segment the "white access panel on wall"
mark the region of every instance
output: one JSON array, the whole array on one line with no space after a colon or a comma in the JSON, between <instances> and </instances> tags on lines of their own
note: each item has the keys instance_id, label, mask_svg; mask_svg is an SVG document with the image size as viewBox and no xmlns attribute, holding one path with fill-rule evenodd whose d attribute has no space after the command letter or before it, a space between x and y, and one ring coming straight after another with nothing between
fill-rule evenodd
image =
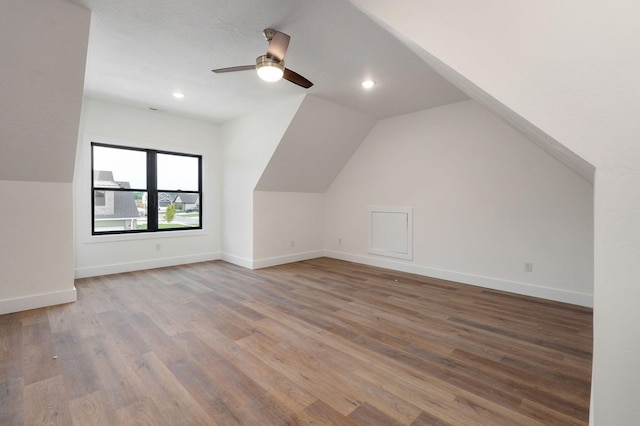
<instances>
[{"instance_id":1,"label":"white access panel on wall","mask_svg":"<svg viewBox=\"0 0 640 426\"><path fill-rule=\"evenodd\" d=\"M413 229L412 208L402 207L374 206L369 206L368 210L369 222L369 253L379 255L403 259L412 260L412 239Z\"/></svg>"}]
</instances>

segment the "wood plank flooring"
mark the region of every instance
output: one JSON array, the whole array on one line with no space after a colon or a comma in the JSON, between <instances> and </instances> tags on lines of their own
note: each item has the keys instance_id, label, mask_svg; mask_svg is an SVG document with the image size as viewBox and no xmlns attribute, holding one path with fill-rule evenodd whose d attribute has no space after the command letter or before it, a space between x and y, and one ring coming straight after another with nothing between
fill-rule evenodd
<instances>
[{"instance_id":1,"label":"wood plank flooring","mask_svg":"<svg viewBox=\"0 0 640 426\"><path fill-rule=\"evenodd\" d=\"M318 259L253 271L219 261L76 280L78 303L0 316L0 425L276 425L299 424L368 425L588 425L592 343L592 309L584 308L329 259Z\"/></svg>"}]
</instances>

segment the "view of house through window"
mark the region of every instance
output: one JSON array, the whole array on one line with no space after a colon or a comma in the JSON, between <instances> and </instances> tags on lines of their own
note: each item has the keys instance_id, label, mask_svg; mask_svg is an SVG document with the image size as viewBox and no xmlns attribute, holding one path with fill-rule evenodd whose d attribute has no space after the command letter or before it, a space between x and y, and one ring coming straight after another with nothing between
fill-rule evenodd
<instances>
[{"instance_id":1,"label":"view of house through window","mask_svg":"<svg viewBox=\"0 0 640 426\"><path fill-rule=\"evenodd\" d=\"M201 229L201 185L202 179L201 156L196 155L92 143L92 234L168 231L190 229Z\"/></svg>"}]
</instances>

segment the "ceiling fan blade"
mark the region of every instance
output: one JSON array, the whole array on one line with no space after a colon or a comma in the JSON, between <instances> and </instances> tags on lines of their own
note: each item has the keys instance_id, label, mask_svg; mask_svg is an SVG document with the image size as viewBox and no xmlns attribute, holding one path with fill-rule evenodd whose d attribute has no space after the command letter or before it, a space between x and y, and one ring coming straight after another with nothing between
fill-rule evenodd
<instances>
[{"instance_id":1,"label":"ceiling fan blade","mask_svg":"<svg viewBox=\"0 0 640 426\"><path fill-rule=\"evenodd\" d=\"M290 36L284 33L276 31L268 45L267 56L271 58L275 59L279 62L283 60L289 44Z\"/></svg>"},{"instance_id":2,"label":"ceiling fan blade","mask_svg":"<svg viewBox=\"0 0 640 426\"><path fill-rule=\"evenodd\" d=\"M251 70L255 70L256 69L256 65L246 65L244 66L237 66L224 68L214 69L213 68L212 72L217 73L223 73L241 71Z\"/></svg>"},{"instance_id":3,"label":"ceiling fan blade","mask_svg":"<svg viewBox=\"0 0 640 426\"><path fill-rule=\"evenodd\" d=\"M310 88L314 84L304 77L289 69L285 68L283 78L289 81L306 89Z\"/></svg>"}]
</instances>

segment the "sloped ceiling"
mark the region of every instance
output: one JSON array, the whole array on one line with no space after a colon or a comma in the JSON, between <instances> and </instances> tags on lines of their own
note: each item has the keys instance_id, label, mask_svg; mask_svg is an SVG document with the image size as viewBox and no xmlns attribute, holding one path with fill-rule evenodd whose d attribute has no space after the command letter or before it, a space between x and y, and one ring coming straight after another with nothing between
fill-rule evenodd
<instances>
[{"instance_id":1,"label":"sloped ceiling","mask_svg":"<svg viewBox=\"0 0 640 426\"><path fill-rule=\"evenodd\" d=\"M143 108L152 107L171 114L186 115L215 122L224 122L268 107L273 103L308 93L371 116L381 118L415 111L467 99L466 95L449 83L401 43L346 0L218 0L179 2L172 0L66 0L88 7L92 12L85 90L86 96ZM253 71L223 74L211 73L213 68L255 64L256 57L266 52L267 44L261 32L268 26L289 34L291 41L285 58L287 66L315 83L308 91L285 81L269 83L261 81ZM359 83L368 77L379 83L373 90L365 91ZM175 91L181 91L186 98L178 100L171 95Z\"/></svg>"},{"instance_id":2,"label":"sloped ceiling","mask_svg":"<svg viewBox=\"0 0 640 426\"><path fill-rule=\"evenodd\" d=\"M376 0L350 0L359 8L377 22L434 69L470 97L516 128L528 138L590 183L594 181L595 166L583 158L502 101L494 96L495 85L481 87L471 80L468 74L464 75L452 66L449 60L457 57L458 61L476 59L478 63L472 66L475 77L490 75L494 78L503 78L510 97L518 99L519 103L529 104L524 88L535 73L544 79L550 76L540 72L541 65L554 42L549 36L540 37L540 31L546 9L542 6L531 4L527 12L517 13L519 5L509 4L507 8L514 16L506 27L517 30L516 35L538 41L542 50L536 56L524 51L513 41L517 38L515 34L502 34L490 44L492 52L500 52L503 61L485 67L477 58L493 58L482 44L474 45L474 33L464 33L463 29L445 25L441 28L434 28L442 22L455 22L466 29L464 21L483 22L475 33L480 38L491 32L484 29L485 21L478 21L472 12L457 20L452 14L458 14L459 8L449 5L440 5L436 2L422 2L402 1L392 4ZM438 53L455 52L453 56L447 58L447 64L428 49L438 46ZM493 13L479 3L472 6L489 15ZM527 14L532 12L531 7L543 15L533 17ZM520 55L525 54L526 61L514 54L513 49ZM501 64L501 72L492 71ZM568 58L566 52L562 51L561 57ZM448 38L441 35L450 33ZM443 27L447 30L438 33Z\"/></svg>"},{"instance_id":3,"label":"sloped ceiling","mask_svg":"<svg viewBox=\"0 0 640 426\"><path fill-rule=\"evenodd\" d=\"M25 0L21 1L3 1L0 14L0 57L2 61L0 68L0 180L50 182L72 182L83 88L84 69L86 58L90 17L88 9L55 0L46 2Z\"/></svg>"},{"instance_id":4,"label":"sloped ceiling","mask_svg":"<svg viewBox=\"0 0 640 426\"><path fill-rule=\"evenodd\" d=\"M301 105L270 160L255 189L261 191L303 192L324 193L374 125L376 120L368 116L312 95L307 95Z\"/></svg>"}]
</instances>

